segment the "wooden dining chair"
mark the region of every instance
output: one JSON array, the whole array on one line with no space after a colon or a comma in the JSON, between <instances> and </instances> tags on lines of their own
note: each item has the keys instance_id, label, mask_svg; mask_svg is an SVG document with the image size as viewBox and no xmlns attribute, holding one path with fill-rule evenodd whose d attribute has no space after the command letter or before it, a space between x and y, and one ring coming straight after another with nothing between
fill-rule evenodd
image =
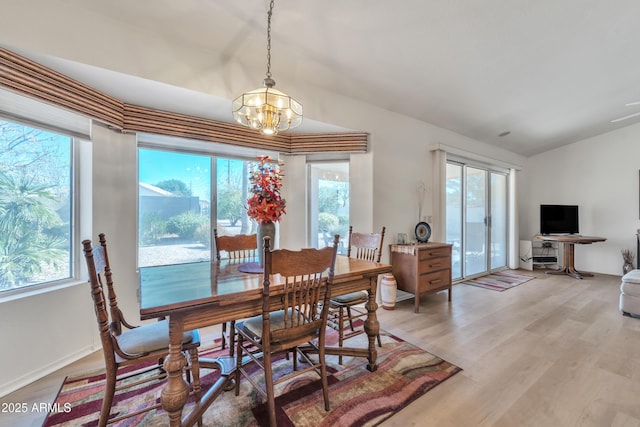
<instances>
[{"instance_id":1,"label":"wooden dining chair","mask_svg":"<svg viewBox=\"0 0 640 427\"><path fill-rule=\"evenodd\" d=\"M369 297L367 291L359 291L353 293L332 297L330 301L330 307L332 314L330 324L338 326L339 347L342 347L344 340L359 334L364 333L364 329L356 329L353 322L357 319L366 316L368 312L357 312L351 310L352 307L358 305L366 303ZM385 230L384 226L379 234L353 232L353 226L349 227L347 256L370 261L380 262ZM344 330L345 322L348 322L351 332L345 336ZM378 346L381 346L381 339L378 333L377 338ZM342 364L342 354L339 357L339 364Z\"/></svg>"},{"instance_id":2,"label":"wooden dining chair","mask_svg":"<svg viewBox=\"0 0 640 427\"><path fill-rule=\"evenodd\" d=\"M236 323L236 330L238 335L236 357L236 397L239 393L241 377L245 377L267 401L270 427L276 427L276 420L274 386L295 376L314 370L321 378L325 410L329 411L328 383L325 356L325 339L330 293L333 279L339 236L335 235L332 247L294 251L284 249L270 250L270 237L265 238L264 252L263 299L262 314ZM275 354L292 352L294 352L292 371L276 380L273 377L272 361ZM264 388L259 385L246 367L255 363L264 373ZM304 344L311 347L318 355L317 361L312 361L307 354L298 348ZM309 365L303 369L298 370L298 358ZM277 283L271 283L274 277L278 277Z\"/></svg>"},{"instance_id":3,"label":"wooden dining chair","mask_svg":"<svg viewBox=\"0 0 640 427\"><path fill-rule=\"evenodd\" d=\"M93 247L90 239L82 242L88 271L92 297L105 360L106 375L106 385L98 425L103 426L161 407L160 403L152 407L132 411L125 415L109 418L115 393L124 389L167 377L162 364L169 351L169 328L166 320L140 326L134 326L127 322L118 306L108 254L105 234L101 233L99 237L100 244ZM198 330L184 332L182 349L187 355L188 364L187 379L192 379L193 393L196 399L200 399L200 379L198 353L200 339ZM158 362L148 368L127 373L119 374L120 368L150 360ZM154 370L158 370L157 374L128 381L128 379ZM105 285L107 290L110 319L107 310L107 301L105 297Z\"/></svg>"},{"instance_id":4,"label":"wooden dining chair","mask_svg":"<svg viewBox=\"0 0 640 427\"><path fill-rule=\"evenodd\" d=\"M213 229L216 252L216 257L219 262L222 259L227 259L231 262L236 263L249 262L254 260L257 255L257 234L243 235L232 235L218 236L218 229ZM235 333L234 331L235 325L235 321L231 321L229 327L226 322L222 324L222 332L221 343L222 349L226 348L227 340L229 343L229 352L230 356L234 356Z\"/></svg>"},{"instance_id":5,"label":"wooden dining chair","mask_svg":"<svg viewBox=\"0 0 640 427\"><path fill-rule=\"evenodd\" d=\"M247 235L243 234L237 235L229 235L219 236L217 229L214 229L214 238L216 250L216 256L217 260L228 259L233 262L246 262L255 259L257 256L257 235L253 234Z\"/></svg>"}]
</instances>

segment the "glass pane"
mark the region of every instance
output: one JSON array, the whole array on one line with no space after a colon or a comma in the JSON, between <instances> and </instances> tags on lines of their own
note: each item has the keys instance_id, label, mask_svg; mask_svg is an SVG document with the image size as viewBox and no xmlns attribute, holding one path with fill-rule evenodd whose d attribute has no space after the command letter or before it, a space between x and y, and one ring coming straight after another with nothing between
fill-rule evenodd
<instances>
[{"instance_id":1,"label":"glass pane","mask_svg":"<svg viewBox=\"0 0 640 427\"><path fill-rule=\"evenodd\" d=\"M507 265L507 193L507 179L506 175L495 173L491 173L491 240L491 269L503 267Z\"/></svg>"},{"instance_id":2,"label":"glass pane","mask_svg":"<svg viewBox=\"0 0 640 427\"><path fill-rule=\"evenodd\" d=\"M486 205L487 171L470 167L467 167L465 193L466 198L465 221L465 266L464 275L469 276L487 271L487 253L486 248L487 228L485 223L486 213Z\"/></svg>"},{"instance_id":3,"label":"glass pane","mask_svg":"<svg viewBox=\"0 0 640 427\"><path fill-rule=\"evenodd\" d=\"M0 120L0 254L2 258L0 265L0 291L71 278L72 274L72 158L72 141L70 137Z\"/></svg>"},{"instance_id":4,"label":"glass pane","mask_svg":"<svg viewBox=\"0 0 640 427\"><path fill-rule=\"evenodd\" d=\"M450 164L446 164L446 242L452 244L452 279L462 278L461 251L462 221L462 183L461 179L462 169L461 165Z\"/></svg>"},{"instance_id":5,"label":"glass pane","mask_svg":"<svg viewBox=\"0 0 640 427\"><path fill-rule=\"evenodd\" d=\"M171 264L211 260L210 241L211 237L210 224L211 202L211 160L209 156L205 156L139 148L139 265L143 266Z\"/></svg>"},{"instance_id":6,"label":"glass pane","mask_svg":"<svg viewBox=\"0 0 640 427\"><path fill-rule=\"evenodd\" d=\"M331 245L334 234L340 234L339 254L346 254L348 242L348 231L350 222L349 213L349 162L337 162L335 163L309 163L310 179L310 242L312 247L320 248Z\"/></svg>"},{"instance_id":7,"label":"glass pane","mask_svg":"<svg viewBox=\"0 0 640 427\"><path fill-rule=\"evenodd\" d=\"M239 160L219 158L216 161L217 221L218 236L226 235L251 234L256 232L256 223L247 216L246 203L248 198L250 162Z\"/></svg>"}]
</instances>

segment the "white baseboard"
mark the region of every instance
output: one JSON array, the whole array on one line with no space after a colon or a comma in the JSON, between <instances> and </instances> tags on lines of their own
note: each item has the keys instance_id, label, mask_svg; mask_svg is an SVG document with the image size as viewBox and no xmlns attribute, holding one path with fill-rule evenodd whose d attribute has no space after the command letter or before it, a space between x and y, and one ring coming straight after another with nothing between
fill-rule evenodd
<instances>
[{"instance_id":1,"label":"white baseboard","mask_svg":"<svg viewBox=\"0 0 640 427\"><path fill-rule=\"evenodd\" d=\"M88 346L74 353L45 365L9 382L0 385L0 398L5 396L64 367L82 358L91 354L100 348Z\"/></svg>"}]
</instances>

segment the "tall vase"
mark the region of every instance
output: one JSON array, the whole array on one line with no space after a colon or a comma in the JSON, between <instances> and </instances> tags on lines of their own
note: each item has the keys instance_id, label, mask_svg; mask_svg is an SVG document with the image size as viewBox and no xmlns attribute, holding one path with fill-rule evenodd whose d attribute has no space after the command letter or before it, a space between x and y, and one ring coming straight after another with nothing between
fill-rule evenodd
<instances>
[{"instance_id":1,"label":"tall vase","mask_svg":"<svg viewBox=\"0 0 640 427\"><path fill-rule=\"evenodd\" d=\"M388 310L394 310L395 306L396 299L397 293L397 283L393 274L384 274L382 277L381 286L380 288L381 292L382 308Z\"/></svg>"},{"instance_id":2,"label":"tall vase","mask_svg":"<svg viewBox=\"0 0 640 427\"><path fill-rule=\"evenodd\" d=\"M275 236L275 223L270 221L265 223L259 223L257 230L257 243L258 255L259 263L260 267L264 267L264 237L269 235L270 239L270 247L272 250L274 246Z\"/></svg>"}]
</instances>

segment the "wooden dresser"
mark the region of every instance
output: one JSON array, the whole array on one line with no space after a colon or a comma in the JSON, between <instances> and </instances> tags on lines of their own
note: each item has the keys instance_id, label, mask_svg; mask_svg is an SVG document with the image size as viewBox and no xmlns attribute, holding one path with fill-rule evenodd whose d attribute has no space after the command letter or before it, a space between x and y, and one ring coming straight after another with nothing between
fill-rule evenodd
<instances>
[{"instance_id":1,"label":"wooden dresser","mask_svg":"<svg viewBox=\"0 0 640 427\"><path fill-rule=\"evenodd\" d=\"M403 244L391 245L391 256L392 272L396 280L398 288L414 294L414 311L419 313L420 294L448 290L448 300L451 301L451 289L452 285L451 272L451 262L452 244L430 242L421 244Z\"/></svg>"}]
</instances>

